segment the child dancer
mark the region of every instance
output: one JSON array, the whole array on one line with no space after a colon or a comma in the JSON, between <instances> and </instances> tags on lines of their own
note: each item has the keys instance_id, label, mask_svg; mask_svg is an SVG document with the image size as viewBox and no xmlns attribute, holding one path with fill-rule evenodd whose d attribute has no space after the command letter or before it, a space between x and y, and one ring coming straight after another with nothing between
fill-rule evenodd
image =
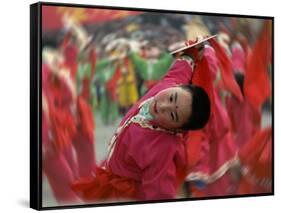
<instances>
[{"instance_id":1,"label":"child dancer","mask_svg":"<svg viewBox=\"0 0 281 213\"><path fill-rule=\"evenodd\" d=\"M119 127L113 137L110 144L109 153L105 162L97 168L96 172L89 177L76 182L73 187L75 191L81 193L81 197L86 201L97 202L107 200L154 200L175 198L180 184L180 175L186 171L185 138L187 130L202 128L207 123L210 113L210 103L207 93L201 88L190 84L194 68L194 62L192 57L198 54L198 48L191 48L194 50L188 54L193 56L182 56L178 58L161 81L151 89L130 109L121 122Z\"/></svg>"}]
</instances>

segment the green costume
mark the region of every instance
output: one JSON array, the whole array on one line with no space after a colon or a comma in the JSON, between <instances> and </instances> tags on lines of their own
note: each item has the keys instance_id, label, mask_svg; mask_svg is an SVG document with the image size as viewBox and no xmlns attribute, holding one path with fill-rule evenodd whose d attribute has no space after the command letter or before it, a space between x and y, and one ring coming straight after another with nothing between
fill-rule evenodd
<instances>
[{"instance_id":1,"label":"green costume","mask_svg":"<svg viewBox=\"0 0 281 213\"><path fill-rule=\"evenodd\" d=\"M101 117L104 124L108 124L112 123L117 119L119 115L118 110L118 106L117 101L113 99L110 93L106 87L107 83L111 80L114 75L115 71L115 67L112 64L108 59L103 59L98 61L97 60L95 76L95 80L99 82L100 86L100 98L99 109L101 113Z\"/></svg>"},{"instance_id":2,"label":"green costume","mask_svg":"<svg viewBox=\"0 0 281 213\"><path fill-rule=\"evenodd\" d=\"M172 63L173 59L173 57L168 53L162 53L159 59L155 60L147 59L143 58L136 53L131 53L130 58L132 61L135 67L136 71L144 82L144 83L141 88L141 96L146 92L148 88L146 87L145 83L149 81L159 81L163 77L170 67Z\"/></svg>"},{"instance_id":3,"label":"green costume","mask_svg":"<svg viewBox=\"0 0 281 213\"><path fill-rule=\"evenodd\" d=\"M97 98L95 86L92 83L91 75L92 67L91 63L84 63L86 62L80 63L78 61L78 66L76 76L76 83L78 94L84 93L84 95L88 96L89 95L88 103L90 104L92 109L93 115L94 116L95 109L97 105ZM84 86L89 87L89 93L85 91L87 91L87 89L85 87L83 92L83 85L84 83ZM85 85L85 79L88 79L88 81L87 85ZM78 59L79 61L79 56ZM88 93L88 95L86 94Z\"/></svg>"}]
</instances>

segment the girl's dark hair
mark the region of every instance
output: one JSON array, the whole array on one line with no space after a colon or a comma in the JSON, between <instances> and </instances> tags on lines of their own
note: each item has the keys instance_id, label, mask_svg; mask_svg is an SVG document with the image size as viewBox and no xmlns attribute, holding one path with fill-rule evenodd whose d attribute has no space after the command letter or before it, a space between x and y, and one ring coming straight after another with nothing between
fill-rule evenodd
<instances>
[{"instance_id":1,"label":"girl's dark hair","mask_svg":"<svg viewBox=\"0 0 281 213\"><path fill-rule=\"evenodd\" d=\"M190 84L189 85L185 85L179 86L182 88L190 92L192 96L192 109L191 114L187 122L183 125L182 130L195 130L203 128L207 123L209 119L211 110L210 102L209 98L207 94L204 90L203 88Z\"/></svg>"}]
</instances>

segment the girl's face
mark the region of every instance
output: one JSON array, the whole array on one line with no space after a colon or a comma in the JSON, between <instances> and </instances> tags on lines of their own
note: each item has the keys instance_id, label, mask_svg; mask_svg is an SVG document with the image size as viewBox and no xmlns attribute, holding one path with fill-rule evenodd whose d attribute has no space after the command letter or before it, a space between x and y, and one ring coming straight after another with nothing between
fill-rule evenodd
<instances>
[{"instance_id":1,"label":"girl's face","mask_svg":"<svg viewBox=\"0 0 281 213\"><path fill-rule=\"evenodd\" d=\"M192 96L190 92L179 87L173 87L161 91L157 94L155 96L149 107L149 110L154 119L153 120L157 125L163 128L172 130L179 129L187 122L191 114L192 108Z\"/></svg>"}]
</instances>

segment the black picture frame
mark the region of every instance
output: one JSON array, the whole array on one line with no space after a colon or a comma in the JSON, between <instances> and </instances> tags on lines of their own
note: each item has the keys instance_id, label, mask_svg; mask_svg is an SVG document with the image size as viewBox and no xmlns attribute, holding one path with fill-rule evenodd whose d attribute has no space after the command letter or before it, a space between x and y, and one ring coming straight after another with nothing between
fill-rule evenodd
<instances>
[{"instance_id":1,"label":"black picture frame","mask_svg":"<svg viewBox=\"0 0 281 213\"><path fill-rule=\"evenodd\" d=\"M267 16L232 14L196 12L188 11L177 11L142 8L135 8L117 7L97 5L92 5L70 4L60 3L41 2L30 5L30 207L37 210L61 209L74 208L89 207L138 204L155 203L167 202L188 201L197 200L230 198L274 195L274 161L272 161L272 190L268 193L262 193L242 195L231 195L210 197L190 198L183 198L159 200L115 202L101 203L89 204L91 203L69 205L47 206L43 206L43 201L42 192L43 194L42 183L43 178L42 169L42 100L42 50L43 46L42 29L42 7L47 6L59 7L105 9L114 10L123 10L154 13L161 13L185 15L185 14L194 15L216 17L232 17L250 19L256 19L269 20L272 24L271 33L272 49L271 78L274 79L274 17ZM271 84L271 88L272 102L270 108L272 115L271 114L272 134L272 159L274 159L274 88L274 82L272 79Z\"/></svg>"}]
</instances>

